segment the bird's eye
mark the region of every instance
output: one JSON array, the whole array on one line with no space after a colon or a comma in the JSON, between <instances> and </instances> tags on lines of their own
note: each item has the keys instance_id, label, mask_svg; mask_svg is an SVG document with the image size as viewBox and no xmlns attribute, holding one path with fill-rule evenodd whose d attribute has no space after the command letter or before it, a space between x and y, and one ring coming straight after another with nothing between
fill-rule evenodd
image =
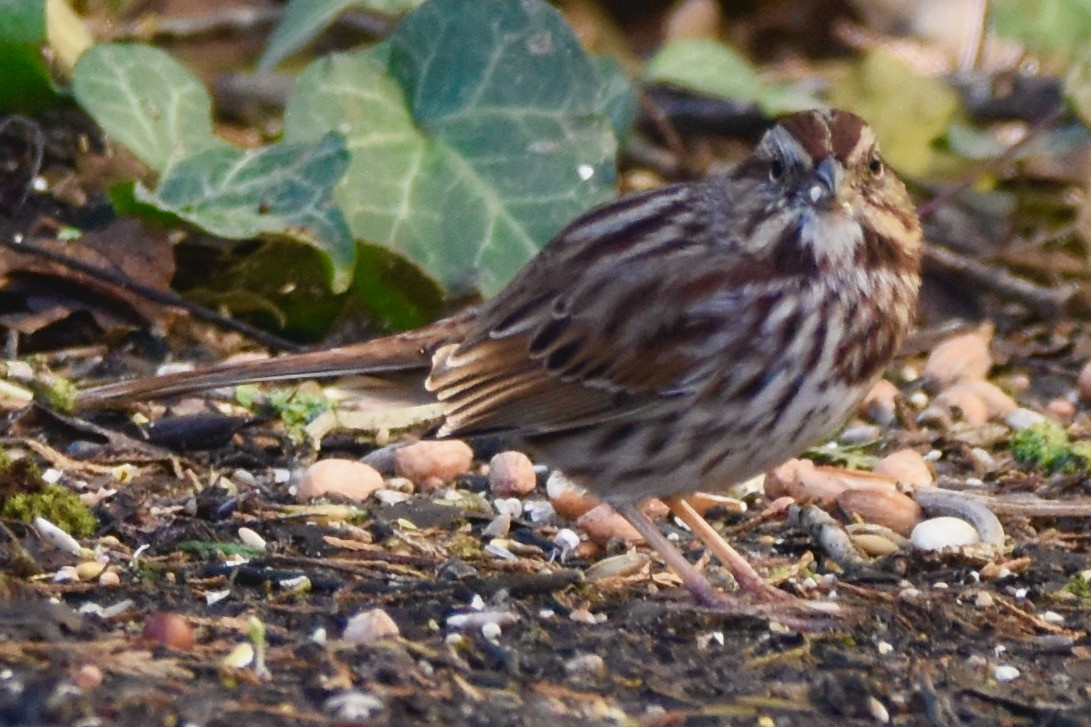
<instances>
[{"instance_id":1,"label":"bird's eye","mask_svg":"<svg viewBox=\"0 0 1091 727\"><path fill-rule=\"evenodd\" d=\"M775 182L779 181L784 177L785 169L783 162L777 158L773 158L770 163L769 172L770 179Z\"/></svg>"},{"instance_id":2,"label":"bird's eye","mask_svg":"<svg viewBox=\"0 0 1091 727\"><path fill-rule=\"evenodd\" d=\"M884 167L883 163L879 156L873 153L868 162L868 169L873 175L877 176L882 174Z\"/></svg>"}]
</instances>

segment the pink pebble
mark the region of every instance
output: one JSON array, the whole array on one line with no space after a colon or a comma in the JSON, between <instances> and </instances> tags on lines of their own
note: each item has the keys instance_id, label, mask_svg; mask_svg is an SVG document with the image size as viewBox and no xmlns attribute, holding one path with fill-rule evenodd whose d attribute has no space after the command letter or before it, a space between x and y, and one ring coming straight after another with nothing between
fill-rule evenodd
<instances>
[{"instance_id":1,"label":"pink pebble","mask_svg":"<svg viewBox=\"0 0 1091 727\"><path fill-rule=\"evenodd\" d=\"M588 536L595 543L604 544L613 538L626 542L639 542L644 539L633 526L607 503L601 503L586 512L577 519L577 524Z\"/></svg>"},{"instance_id":2,"label":"pink pebble","mask_svg":"<svg viewBox=\"0 0 1091 727\"><path fill-rule=\"evenodd\" d=\"M469 470L473 460L473 452L467 444L459 440L441 440L439 441L421 441L398 449L395 453L395 470L398 475L409 479L419 485L436 482L447 483L453 480L456 476Z\"/></svg>"},{"instance_id":3,"label":"pink pebble","mask_svg":"<svg viewBox=\"0 0 1091 727\"><path fill-rule=\"evenodd\" d=\"M494 456L489 462L489 480L490 492L497 497L524 497L535 490L537 478L531 461L523 452L513 451L505 451Z\"/></svg>"},{"instance_id":4,"label":"pink pebble","mask_svg":"<svg viewBox=\"0 0 1091 727\"><path fill-rule=\"evenodd\" d=\"M318 497L336 496L356 501L366 500L374 491L382 488L384 482L381 474L371 466L352 460L332 458L315 462L305 471L297 489L296 498L302 503Z\"/></svg>"}]
</instances>

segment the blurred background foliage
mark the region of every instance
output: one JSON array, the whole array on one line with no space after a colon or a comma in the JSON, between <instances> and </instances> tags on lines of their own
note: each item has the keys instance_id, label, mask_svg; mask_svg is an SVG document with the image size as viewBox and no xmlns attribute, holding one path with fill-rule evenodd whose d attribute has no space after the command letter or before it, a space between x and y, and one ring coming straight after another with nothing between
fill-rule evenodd
<instances>
[{"instance_id":1,"label":"blurred background foliage","mask_svg":"<svg viewBox=\"0 0 1091 727\"><path fill-rule=\"evenodd\" d=\"M301 340L342 339L420 325L449 309L493 293L553 235L580 212L624 192L721 171L740 157L777 114L820 104L856 110L874 125L889 161L907 178L928 216L930 276L939 283L924 312L981 315L980 288L1022 304L1031 314L1084 313L1091 217L1086 206L1091 112L1091 8L1085 0L816 0L534 1L500 0L233 0L212 5L194 0L0 0L1 146L10 173L2 188L12 235L31 229L79 260L110 261L97 232L126 219L140 221L124 248L144 250L149 286ZM113 319L91 305L95 325L109 330L173 320L144 308ZM6 270L27 273L25 262L11 259Z\"/></svg>"}]
</instances>

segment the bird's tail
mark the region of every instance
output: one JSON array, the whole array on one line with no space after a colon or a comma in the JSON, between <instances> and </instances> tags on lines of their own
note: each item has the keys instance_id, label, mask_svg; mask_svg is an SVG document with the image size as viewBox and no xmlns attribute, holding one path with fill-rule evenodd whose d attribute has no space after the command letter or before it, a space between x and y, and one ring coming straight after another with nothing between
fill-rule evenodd
<instances>
[{"instance_id":1,"label":"bird's tail","mask_svg":"<svg viewBox=\"0 0 1091 727\"><path fill-rule=\"evenodd\" d=\"M344 347L278 356L267 360L222 364L199 370L173 373L104 385L80 391L75 402L80 407L105 407L138 401L250 383L361 374L379 374L389 372L430 369L432 353L442 345L460 340L472 318L472 314L468 312L440 320L421 329Z\"/></svg>"}]
</instances>

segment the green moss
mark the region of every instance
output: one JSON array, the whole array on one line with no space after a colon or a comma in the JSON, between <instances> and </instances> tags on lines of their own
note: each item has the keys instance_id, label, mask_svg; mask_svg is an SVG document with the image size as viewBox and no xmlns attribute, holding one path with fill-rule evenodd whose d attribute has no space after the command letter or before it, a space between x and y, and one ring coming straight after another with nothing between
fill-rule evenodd
<instances>
[{"instance_id":1,"label":"green moss","mask_svg":"<svg viewBox=\"0 0 1091 727\"><path fill-rule=\"evenodd\" d=\"M1025 465L1042 468L1050 472L1061 472L1074 473L1087 472L1091 464L1091 442L1082 442L1072 443L1061 426L1053 422L1042 422L1016 432L1012 436L1010 444L1013 455L1017 462Z\"/></svg>"},{"instance_id":2,"label":"green moss","mask_svg":"<svg viewBox=\"0 0 1091 727\"><path fill-rule=\"evenodd\" d=\"M71 413L75 407L77 388L72 381L58 376L52 376L38 384L37 397L47 406L62 413Z\"/></svg>"},{"instance_id":3,"label":"green moss","mask_svg":"<svg viewBox=\"0 0 1091 727\"><path fill-rule=\"evenodd\" d=\"M76 494L60 486L52 484L44 484L38 491L17 493L7 496L0 508L0 517L16 519L29 523L37 517L44 517L75 537L88 537L94 533L98 525L97 520L88 507L81 502Z\"/></svg>"},{"instance_id":4,"label":"green moss","mask_svg":"<svg viewBox=\"0 0 1091 727\"><path fill-rule=\"evenodd\" d=\"M302 393L298 390L288 388L271 390L262 395L257 387L247 385L236 388L235 396L238 403L251 409L264 408L273 412L283 423L288 434L294 441L299 442L305 439L305 426L330 408L329 402L324 396Z\"/></svg>"},{"instance_id":5,"label":"green moss","mask_svg":"<svg viewBox=\"0 0 1091 727\"><path fill-rule=\"evenodd\" d=\"M1091 571L1085 571L1074 576L1072 580L1064 586L1063 590L1075 596L1081 600L1091 600L1091 580L1088 580L1088 575Z\"/></svg>"}]
</instances>

